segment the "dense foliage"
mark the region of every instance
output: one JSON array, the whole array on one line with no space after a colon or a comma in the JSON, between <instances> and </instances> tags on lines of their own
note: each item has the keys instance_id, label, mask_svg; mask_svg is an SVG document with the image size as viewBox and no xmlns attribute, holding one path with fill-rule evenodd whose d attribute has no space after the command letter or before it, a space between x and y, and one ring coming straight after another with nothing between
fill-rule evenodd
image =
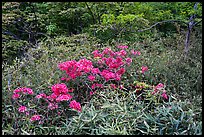
<instances>
[{"instance_id":1,"label":"dense foliage","mask_svg":"<svg viewBox=\"0 0 204 137\"><path fill-rule=\"evenodd\" d=\"M87 134L96 135L100 134L149 135L183 134L193 135L202 134L202 50L202 2L37 2L2 2L2 116L2 134ZM188 54L183 51L188 48ZM190 46L186 47L186 40Z\"/></svg>"}]
</instances>

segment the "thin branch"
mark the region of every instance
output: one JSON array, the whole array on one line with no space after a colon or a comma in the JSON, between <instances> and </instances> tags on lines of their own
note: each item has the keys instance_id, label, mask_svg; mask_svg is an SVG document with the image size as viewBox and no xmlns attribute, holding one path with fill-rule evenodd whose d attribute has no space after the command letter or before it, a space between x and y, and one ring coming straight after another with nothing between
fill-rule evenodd
<instances>
[{"instance_id":1,"label":"thin branch","mask_svg":"<svg viewBox=\"0 0 204 137\"><path fill-rule=\"evenodd\" d=\"M10 35L11 36L16 40L20 40L20 38L19 38L14 34L9 31L2 31L2 34L6 35Z\"/></svg>"},{"instance_id":2,"label":"thin branch","mask_svg":"<svg viewBox=\"0 0 204 137\"><path fill-rule=\"evenodd\" d=\"M180 20L167 20L159 22L158 22L148 28L142 30L138 30L138 32L142 32L150 29L154 27L159 24L169 22L181 22L187 25L189 25L185 22Z\"/></svg>"},{"instance_id":3,"label":"thin branch","mask_svg":"<svg viewBox=\"0 0 204 137\"><path fill-rule=\"evenodd\" d=\"M94 22L96 23L95 17L93 12L92 11L90 7L89 7L87 2L85 2L85 4L91 14L92 17Z\"/></svg>"},{"instance_id":4,"label":"thin branch","mask_svg":"<svg viewBox=\"0 0 204 137\"><path fill-rule=\"evenodd\" d=\"M201 20L193 24L193 27L200 23L201 22L203 21Z\"/></svg>"}]
</instances>

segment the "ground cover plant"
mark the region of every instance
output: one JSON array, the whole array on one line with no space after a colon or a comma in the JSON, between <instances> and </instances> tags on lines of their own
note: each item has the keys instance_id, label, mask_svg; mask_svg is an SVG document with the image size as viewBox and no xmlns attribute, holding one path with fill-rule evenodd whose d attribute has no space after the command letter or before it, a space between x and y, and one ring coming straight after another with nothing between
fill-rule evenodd
<instances>
[{"instance_id":1,"label":"ground cover plant","mask_svg":"<svg viewBox=\"0 0 204 137\"><path fill-rule=\"evenodd\" d=\"M2 135L106 135L202 135L202 129L202 49L202 27L199 23L202 3L195 2L157 3L117 2L103 3L79 2L55 3L3 2L3 28L2 32L3 36L2 93ZM189 29L185 25L189 23L189 18L196 14L194 21L195 25L190 32L188 55L184 52L187 33ZM170 22L159 24L151 28L151 24L161 21L173 19L182 21L174 23ZM138 30L147 29L146 31L137 32Z\"/></svg>"}]
</instances>

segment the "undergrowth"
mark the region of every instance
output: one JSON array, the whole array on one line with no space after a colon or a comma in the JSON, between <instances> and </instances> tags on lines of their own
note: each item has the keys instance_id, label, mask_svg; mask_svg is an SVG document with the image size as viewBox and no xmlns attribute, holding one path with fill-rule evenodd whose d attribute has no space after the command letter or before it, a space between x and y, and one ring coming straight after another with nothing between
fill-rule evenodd
<instances>
[{"instance_id":1,"label":"undergrowth","mask_svg":"<svg viewBox=\"0 0 204 137\"><path fill-rule=\"evenodd\" d=\"M40 43L38 49L29 49L26 57L20 60L16 59L12 65L2 64L2 135L20 134L29 135L49 134L63 135L67 134L108 135L159 135L195 135L202 134L202 110L201 106L202 102L201 96L202 84L202 60L201 41L195 41L196 33L192 37L191 46L187 60L182 59L182 45L179 45L184 38L175 40L170 38L155 41L150 39L146 41L145 45L138 42L127 43L130 49L135 48L141 52L141 56L136 59L137 63L131 67L136 70L142 65L146 65L149 69L145 77L139 76L133 71L126 75L122 81L124 85L133 84L129 81L137 81L144 82L150 85L155 85L162 82L166 85L166 90L170 93L168 101L155 102L150 99L145 101L139 99L139 95L135 93L136 91L130 88L125 90L108 88L106 91L99 90L94 94L89 102L84 102L81 113L74 113L74 115L64 115L51 118L55 124L48 125L34 124L25 119L20 119L21 115L17 112L13 105L12 94L13 90L19 87L31 87L37 94L43 92L47 93L50 88L53 84L61 82L62 72L57 68L57 64L61 62L73 59L77 60L86 57L91 60L91 51L110 45L106 43L101 44L100 41L85 34L76 35L72 37L57 37L53 39L49 39ZM203 36L199 35L198 40Z\"/></svg>"}]
</instances>

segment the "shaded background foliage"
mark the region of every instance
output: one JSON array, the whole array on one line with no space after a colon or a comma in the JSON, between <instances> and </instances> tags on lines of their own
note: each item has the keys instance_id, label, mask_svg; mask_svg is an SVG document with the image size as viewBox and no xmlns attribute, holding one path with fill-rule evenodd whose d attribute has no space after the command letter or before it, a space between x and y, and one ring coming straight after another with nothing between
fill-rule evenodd
<instances>
[{"instance_id":1,"label":"shaded background foliage","mask_svg":"<svg viewBox=\"0 0 204 137\"><path fill-rule=\"evenodd\" d=\"M202 2L198 2L197 9L194 8L195 2L37 2L2 2L2 57L3 61L2 68L2 111L3 117L2 121L3 134L106 134L202 134L202 112L201 108L202 98L202 23L198 23L193 28L190 35L190 44L187 58L185 58L184 51L184 45L190 17L195 14L194 22L202 22ZM132 107L132 94L127 94L127 98L121 97L122 92L106 93L100 93L102 100L100 102L104 109L97 109L98 99L93 97L90 103L84 106L85 110L89 107L90 111L83 111L80 115L70 119L61 118L61 122L62 128L41 126L37 128L27 123L16 122L12 119L18 117L13 111L11 97L11 92L19 86L28 86L39 92L46 89L53 84L58 82L62 74L57 68L57 63L73 59L77 60L84 57L91 59L90 55L93 50L100 49L107 46L114 48L118 44L128 45L130 49L138 49L142 54L138 59L136 64L131 67L137 70L142 65L148 65L149 71L145 77L138 79L152 85L156 85L160 82L165 83L167 90L171 92L173 102L169 102L163 106L159 106L155 112L141 111L136 111ZM139 32L137 31L151 27L154 23L166 20L179 20L179 22L172 22L160 23L154 27L145 31ZM133 77L133 79L127 79L123 81L126 85L139 78ZM142 108L148 105L138 101L138 107ZM168 110L168 106L173 106L172 110ZM94 117L95 119L87 122L87 119L91 119ZM117 108L112 107L112 104L116 104ZM119 115L120 108L123 108ZM127 101L119 101L124 99Z\"/></svg>"}]
</instances>

